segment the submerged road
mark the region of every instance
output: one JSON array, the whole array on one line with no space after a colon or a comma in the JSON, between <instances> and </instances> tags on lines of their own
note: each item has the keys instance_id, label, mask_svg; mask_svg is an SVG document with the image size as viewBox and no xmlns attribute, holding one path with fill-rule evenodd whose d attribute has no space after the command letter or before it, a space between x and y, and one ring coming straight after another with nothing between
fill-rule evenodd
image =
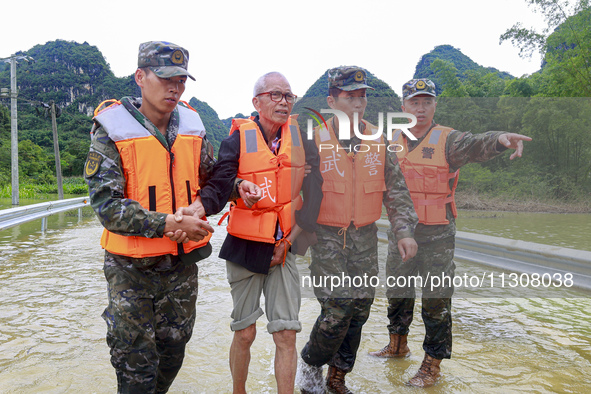
<instances>
[{"instance_id":1,"label":"submerged road","mask_svg":"<svg viewBox=\"0 0 591 394\"><path fill-rule=\"evenodd\" d=\"M0 393L112 393L116 391L115 373L110 365L108 348L105 342L105 325L100 316L106 304L106 285L102 272L102 250L98 244L102 228L96 219L89 214L79 223L75 213L52 219L60 228L41 233L37 225L15 227L0 233ZM453 301L454 333L453 359L442 361L442 378L439 384L427 391L432 393L563 392L591 392L591 354L590 293L571 288L530 289L494 286L486 289L466 286ZM229 327L232 302L225 274L225 263L215 256L225 235L225 228L217 226L213 239L214 255L200 263L198 318L193 337L188 346L184 365L171 389L170 393L231 393L228 353L232 335ZM423 358L422 343L424 332L418 305L409 337L411 356L401 360L383 360L370 357L366 352L382 347L387 341L386 301L383 297L383 288L379 288L369 321L365 327L356 367L347 377L349 388L358 393L417 392L403 385L415 372ZM257 322L258 335L252 349L252 359L247 389L253 393L276 393L273 371L274 347L271 336L266 333L266 320L264 316ZM301 316L303 330L298 336L298 349L302 348L320 309L309 288L304 288ZM486 267L458 262L457 276L499 277L505 272ZM307 274L307 258L299 258L299 264L303 277ZM381 243L380 262L385 262L386 245ZM217 223L217 216L210 221Z\"/></svg>"}]
</instances>

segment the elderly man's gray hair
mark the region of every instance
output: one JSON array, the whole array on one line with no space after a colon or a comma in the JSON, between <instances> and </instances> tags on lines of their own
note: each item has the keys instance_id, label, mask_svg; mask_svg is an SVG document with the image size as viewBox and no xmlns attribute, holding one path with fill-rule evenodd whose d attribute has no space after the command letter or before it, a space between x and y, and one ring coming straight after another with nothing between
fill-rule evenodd
<instances>
[{"instance_id":1,"label":"elderly man's gray hair","mask_svg":"<svg viewBox=\"0 0 591 394\"><path fill-rule=\"evenodd\" d=\"M253 93L253 97L256 97L257 95L266 91L266 80L271 77L276 76L281 77L287 80L284 75L278 72L274 71L273 72L269 72L258 78L254 86Z\"/></svg>"}]
</instances>

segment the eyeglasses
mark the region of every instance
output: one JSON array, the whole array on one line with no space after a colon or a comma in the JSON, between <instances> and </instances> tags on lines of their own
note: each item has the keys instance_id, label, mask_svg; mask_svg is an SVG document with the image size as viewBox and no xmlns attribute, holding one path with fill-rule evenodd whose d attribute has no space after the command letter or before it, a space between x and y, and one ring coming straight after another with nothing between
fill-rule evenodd
<instances>
[{"instance_id":1,"label":"eyeglasses","mask_svg":"<svg viewBox=\"0 0 591 394\"><path fill-rule=\"evenodd\" d=\"M284 96L287 103L291 104L295 103L297 96L290 93L284 93L277 91L273 91L271 92L265 92L257 94L256 97L267 94L270 95L270 99L275 102L281 102Z\"/></svg>"}]
</instances>

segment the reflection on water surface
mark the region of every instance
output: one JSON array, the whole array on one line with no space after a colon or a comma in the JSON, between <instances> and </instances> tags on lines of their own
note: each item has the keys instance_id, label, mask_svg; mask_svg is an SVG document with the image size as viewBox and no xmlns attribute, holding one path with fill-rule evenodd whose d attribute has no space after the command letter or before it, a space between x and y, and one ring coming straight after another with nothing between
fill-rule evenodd
<instances>
[{"instance_id":1,"label":"reflection on water surface","mask_svg":"<svg viewBox=\"0 0 591 394\"><path fill-rule=\"evenodd\" d=\"M100 316L106 304L106 285L102 272L102 251L98 243L102 229L96 219L87 217L79 224L76 216L65 216L50 223L50 230L42 235L38 223L7 230L0 233L0 393L114 393L117 387L104 337L105 325ZM428 391L433 393L558 392L590 392L591 386L588 377L591 366L591 325L588 320L591 303L587 294L572 292L574 298L462 298L454 300L454 351L452 359L443 361L441 383ZM232 334L229 328L231 303L224 262L216 258L215 256L200 263L198 318L193 337L188 347L184 366L171 389L171 393L231 393L228 353ZM386 300L380 298L375 301L369 321L366 325L355 370L346 377L353 392L367 393L418 392L403 385L415 372L424 356L421 349L424 330L417 307L409 339L412 356L401 360L383 360L369 357L366 353L386 344ZM263 316L257 324L258 334L253 346L248 390L253 393L274 393L273 360L274 347L271 335L266 333L266 320ZM303 299L301 317L303 329L298 336L298 349L302 348L319 311L316 299ZM219 250L226 230L218 226L212 240L214 251ZM458 273L471 272L471 267L459 266ZM300 266L305 272L307 259L299 259ZM382 245L382 262L386 248Z\"/></svg>"}]
</instances>

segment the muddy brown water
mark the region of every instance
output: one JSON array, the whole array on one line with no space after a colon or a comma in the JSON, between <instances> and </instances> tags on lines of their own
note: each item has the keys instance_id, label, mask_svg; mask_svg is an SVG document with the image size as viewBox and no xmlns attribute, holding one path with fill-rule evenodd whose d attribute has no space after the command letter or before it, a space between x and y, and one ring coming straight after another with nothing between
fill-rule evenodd
<instances>
[{"instance_id":1,"label":"muddy brown water","mask_svg":"<svg viewBox=\"0 0 591 394\"><path fill-rule=\"evenodd\" d=\"M52 216L46 233L40 233L40 222L35 222L0 232L0 393L112 393L116 391L116 382L105 340L105 324L100 316L106 304L106 285L102 271L102 251L98 243L102 229L98 221L87 212L81 222L74 213ZM562 298L534 297L499 289L490 296L457 298L453 300L454 344L452 359L442 361L442 378L436 386L425 391L433 393L495 393L499 392L574 393L591 392L591 302L588 293L570 289ZM228 353L232 335L230 328L231 299L225 273L225 263L215 256L200 263L198 317L193 336L188 346L184 365L171 389L170 393L230 393L231 387ZM411 356L401 360L383 360L370 357L367 352L382 347L387 341L386 322L386 299L378 298L374 303L370 318L365 327L356 367L347 377L348 386L356 393L418 392L403 385L414 374L422 359L423 324L417 307L409 339ZM276 393L273 369L274 346L263 315L257 324L258 334L252 349L252 358L247 389L253 393ZM320 309L315 298L304 298L300 317L304 327L297 340L298 349L302 348ZM212 243L215 255L225 235L224 227L217 227ZM459 265L457 274L468 273L481 268ZM306 274L307 258L299 258L302 274ZM466 232L471 227L460 218L458 227ZM480 218L487 228L495 219ZM539 223L533 227L538 234L544 231ZM508 236L498 230L491 230L495 236ZM381 244L381 260L385 258L385 245Z\"/></svg>"}]
</instances>

